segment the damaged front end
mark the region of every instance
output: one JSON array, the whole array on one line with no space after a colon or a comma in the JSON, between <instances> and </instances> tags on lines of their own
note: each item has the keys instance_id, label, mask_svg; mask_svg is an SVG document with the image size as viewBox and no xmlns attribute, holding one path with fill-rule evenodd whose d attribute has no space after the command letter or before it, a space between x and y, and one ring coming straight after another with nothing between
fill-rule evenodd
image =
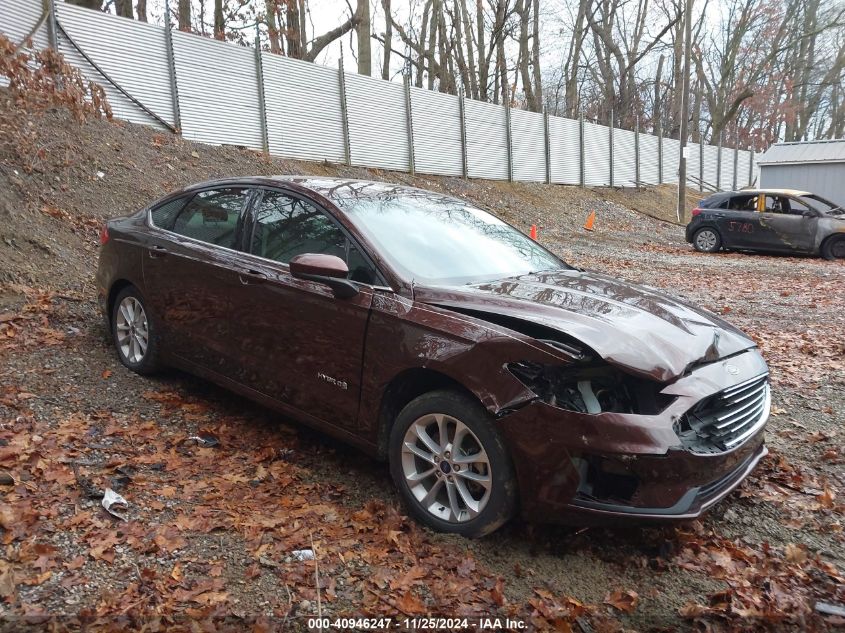
<instances>
[{"instance_id":1,"label":"damaged front end","mask_svg":"<svg viewBox=\"0 0 845 633\"><path fill-rule=\"evenodd\" d=\"M505 368L537 397L500 418L500 427L514 455L526 516L547 520L550 513L563 519L576 513L579 524L585 520L583 514L661 519L693 518L729 493L749 473L766 452L761 431L768 416L767 367L755 349L729 359L732 371L752 378L737 382L723 367L728 361L718 361L698 368L673 383L664 384L624 372L593 354L583 353L575 363L556 365L525 361L508 363Z\"/></svg>"}]
</instances>

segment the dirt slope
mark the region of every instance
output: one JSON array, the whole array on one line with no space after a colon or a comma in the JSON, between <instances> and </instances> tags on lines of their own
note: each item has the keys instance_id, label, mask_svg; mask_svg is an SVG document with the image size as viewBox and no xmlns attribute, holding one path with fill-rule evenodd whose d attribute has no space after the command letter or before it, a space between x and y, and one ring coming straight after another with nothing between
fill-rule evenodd
<instances>
[{"instance_id":1,"label":"dirt slope","mask_svg":"<svg viewBox=\"0 0 845 633\"><path fill-rule=\"evenodd\" d=\"M29 615L35 627L44 615L87 613L92 620L126 614L125 628L139 627L155 615L165 625L191 627L179 617L206 618L231 614L236 629L264 616L286 628L301 628L317 608L313 567L292 558L290 551L315 545L320 558L322 610L329 614L503 614L523 618L541 629L594 631L703 629L716 630L821 630L838 622L813 613L816 601L845 603L843 413L845 406L845 316L841 311L845 264L805 258L697 254L683 240L682 228L632 211L626 204L658 217L674 208L674 190L609 192L533 184L469 181L279 160L236 148L197 145L138 126L90 120L80 125L60 110L37 116L17 110L0 96L0 465L15 482L1 485L0 536L7 548L0 564L0 614ZM403 517L384 466L212 385L173 371L148 380L129 373L117 362L94 305L92 283L99 227L104 219L132 211L175 187L216 176L279 173L326 174L404 182L469 198L524 229L539 223L543 242L575 264L656 286L721 313L757 338L773 370L775 408L767 440L773 453L740 489L703 519L676 527L572 530L514 522L492 537L475 542L428 533ZM113 522L72 472L74 462L92 486L119 485L130 503L128 523ZM186 439L202 431L213 431L220 445L206 449ZM39 127L32 143L22 148L12 137L31 122ZM597 211L596 229L588 234L581 227L589 210Z\"/></svg>"}]
</instances>

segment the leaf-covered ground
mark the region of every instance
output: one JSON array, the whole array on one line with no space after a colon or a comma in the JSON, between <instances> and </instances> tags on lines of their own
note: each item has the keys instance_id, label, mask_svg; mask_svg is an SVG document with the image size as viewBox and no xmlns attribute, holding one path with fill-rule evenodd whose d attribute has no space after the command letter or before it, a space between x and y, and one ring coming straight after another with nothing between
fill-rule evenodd
<instances>
[{"instance_id":1,"label":"leaf-covered ground","mask_svg":"<svg viewBox=\"0 0 845 633\"><path fill-rule=\"evenodd\" d=\"M140 127L93 121L79 124L55 111L32 117L7 104L0 108L0 437L0 629L97 626L155 630L275 630L303 628L313 615L495 615L520 619L541 630L812 630L842 626L843 617L820 613L818 603L845 605L845 435L845 264L811 259L738 254L702 255L690 251L680 228L625 209L672 202L672 191L613 192L611 203L602 191L429 177L267 159L250 151L193 144ZM384 465L204 381L171 370L151 379L136 376L118 364L94 303L97 227L103 218L123 214L177 186L222 174L314 173L398 180L471 198L519 226L541 225L541 240L575 264L662 288L721 314L755 336L772 369L775 405L767 436L771 454L738 490L701 520L667 527L562 528L514 522L490 537L476 542L431 533L404 517ZM107 486L127 498L126 522L111 516L100 505L100 493ZM589 210L597 210L596 230L589 234L580 228ZM316 558L300 560L299 550L313 550Z\"/></svg>"}]
</instances>

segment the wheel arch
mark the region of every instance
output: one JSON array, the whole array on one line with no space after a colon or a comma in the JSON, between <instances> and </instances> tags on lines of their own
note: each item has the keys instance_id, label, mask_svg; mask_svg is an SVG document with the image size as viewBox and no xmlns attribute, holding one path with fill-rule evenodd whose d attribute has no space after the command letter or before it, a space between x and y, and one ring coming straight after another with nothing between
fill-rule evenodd
<instances>
[{"instance_id":1,"label":"wheel arch","mask_svg":"<svg viewBox=\"0 0 845 633\"><path fill-rule=\"evenodd\" d=\"M483 406L480 399L475 393L460 382L444 373L434 369L422 367L416 367L403 370L392 379L382 393L378 416L377 449L377 455L379 459L386 459L390 430L400 411L409 403L417 397L435 390L446 389L464 393Z\"/></svg>"},{"instance_id":2,"label":"wheel arch","mask_svg":"<svg viewBox=\"0 0 845 633\"><path fill-rule=\"evenodd\" d=\"M115 301L119 293L124 289L131 286L138 287L126 278L121 278L114 281L110 287L108 292L106 305L107 307L107 313L106 315L109 327L111 327Z\"/></svg>"},{"instance_id":3,"label":"wheel arch","mask_svg":"<svg viewBox=\"0 0 845 633\"><path fill-rule=\"evenodd\" d=\"M833 232L824 238L819 245L819 249L818 253L821 255L824 255L825 249L828 244L835 240L845 240L845 232Z\"/></svg>"}]
</instances>

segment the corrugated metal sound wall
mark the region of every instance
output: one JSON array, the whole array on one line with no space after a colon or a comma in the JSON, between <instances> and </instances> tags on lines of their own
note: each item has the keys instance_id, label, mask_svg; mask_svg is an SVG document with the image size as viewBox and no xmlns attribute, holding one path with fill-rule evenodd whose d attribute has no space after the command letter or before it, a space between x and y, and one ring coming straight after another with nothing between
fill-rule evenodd
<instances>
[{"instance_id":1,"label":"corrugated metal sound wall","mask_svg":"<svg viewBox=\"0 0 845 633\"><path fill-rule=\"evenodd\" d=\"M644 183L655 184L659 184L661 178L660 174L659 147L659 138L655 136L644 134L640 134L640 178Z\"/></svg>"},{"instance_id":2,"label":"corrugated metal sound wall","mask_svg":"<svg viewBox=\"0 0 845 633\"><path fill-rule=\"evenodd\" d=\"M355 74L345 73L347 92L349 129L352 163L357 165L404 171L409 170L408 128L404 85L383 81Z\"/></svg>"},{"instance_id":3,"label":"corrugated metal sound wall","mask_svg":"<svg viewBox=\"0 0 845 633\"><path fill-rule=\"evenodd\" d=\"M460 102L457 96L410 87L415 161L415 169L423 173L461 176L463 172L461 117Z\"/></svg>"},{"instance_id":4,"label":"corrugated metal sound wall","mask_svg":"<svg viewBox=\"0 0 845 633\"><path fill-rule=\"evenodd\" d=\"M338 70L268 53L262 53L269 152L275 155L295 157L306 160L335 162L340 163L345 161L345 135L340 96L340 79Z\"/></svg>"},{"instance_id":5,"label":"corrugated metal sound wall","mask_svg":"<svg viewBox=\"0 0 845 633\"><path fill-rule=\"evenodd\" d=\"M508 179L507 127L506 118L506 109L502 106L465 99L466 136L468 171L469 177L492 179Z\"/></svg>"},{"instance_id":6,"label":"corrugated metal sound wall","mask_svg":"<svg viewBox=\"0 0 845 633\"><path fill-rule=\"evenodd\" d=\"M545 182L546 177L545 133L544 120L543 114L526 111L511 109L511 125L513 168L513 180Z\"/></svg>"},{"instance_id":7,"label":"corrugated metal sound wall","mask_svg":"<svg viewBox=\"0 0 845 633\"><path fill-rule=\"evenodd\" d=\"M547 129L542 114L519 110L508 111L502 106L465 99L462 119L459 97L383 81L333 69L264 52L257 56L255 49L188 34L73 6L57 0L58 40L61 53L89 79L102 85L118 118L162 128L178 126L177 112L181 115L181 132L188 139L216 144L231 144L261 151L266 146L272 155L307 160L342 162L385 169L457 176L464 173L464 154L468 177L579 184L583 173L586 186L633 186L637 171L634 131L618 129L612 131L606 126L583 122L583 147L579 121L550 116ZM41 0L0 0L0 31L19 44L43 14ZM660 182L657 137L639 134L639 180L648 183ZM677 182L679 141L664 138L662 182ZM717 181L718 147L705 146L704 180L714 187ZM721 188L734 186L734 150L722 150ZM738 152L737 187L749 184L750 153ZM688 163L689 175L698 176L698 145L691 145ZM48 45L46 24L34 33L33 46L40 49ZM168 56L168 42L172 43L173 67ZM105 75L133 98L125 96Z\"/></svg>"},{"instance_id":8,"label":"corrugated metal sound wall","mask_svg":"<svg viewBox=\"0 0 845 633\"><path fill-rule=\"evenodd\" d=\"M615 186L628 187L636 186L636 135L634 131L619 129L615 129L613 134L614 144L613 169L613 183Z\"/></svg>"},{"instance_id":9,"label":"corrugated metal sound wall","mask_svg":"<svg viewBox=\"0 0 845 633\"><path fill-rule=\"evenodd\" d=\"M576 185L580 184L581 159L580 154L580 131L579 122L575 120L556 117L549 117L550 151L550 163L551 179L553 183Z\"/></svg>"},{"instance_id":10,"label":"corrugated metal sound wall","mask_svg":"<svg viewBox=\"0 0 845 633\"><path fill-rule=\"evenodd\" d=\"M585 186L604 186L610 184L610 127L584 122Z\"/></svg>"},{"instance_id":11,"label":"corrugated metal sound wall","mask_svg":"<svg viewBox=\"0 0 845 633\"><path fill-rule=\"evenodd\" d=\"M173 44L183 135L189 139L208 143L236 145L258 150L263 149L255 52L251 49L181 32L173 31Z\"/></svg>"},{"instance_id":12,"label":"corrugated metal sound wall","mask_svg":"<svg viewBox=\"0 0 845 633\"><path fill-rule=\"evenodd\" d=\"M113 16L58 2L56 6L59 22L66 33L93 62L126 91L170 125L174 125L174 119L164 30L158 26L122 19L118 24ZM60 34L58 39L60 50L67 60L79 69L86 78L100 84L106 93L115 116L132 122L164 127L124 96L93 67L73 45L69 39Z\"/></svg>"}]
</instances>

